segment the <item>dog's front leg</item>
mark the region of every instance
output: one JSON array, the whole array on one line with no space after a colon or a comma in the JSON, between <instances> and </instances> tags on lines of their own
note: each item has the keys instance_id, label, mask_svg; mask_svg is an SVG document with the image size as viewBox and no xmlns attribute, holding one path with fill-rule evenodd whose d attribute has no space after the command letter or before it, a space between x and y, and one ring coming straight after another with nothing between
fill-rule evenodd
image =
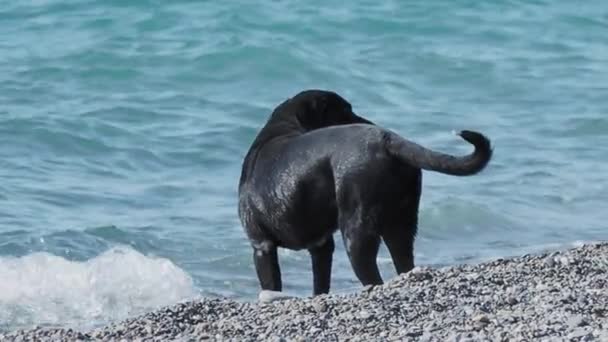
<instances>
[{"instance_id":1,"label":"dog's front leg","mask_svg":"<svg viewBox=\"0 0 608 342\"><path fill-rule=\"evenodd\" d=\"M257 274L262 290L277 291L282 291L282 285L280 269L278 258L277 246L265 243L260 246L254 246L254 262Z\"/></svg>"},{"instance_id":2,"label":"dog's front leg","mask_svg":"<svg viewBox=\"0 0 608 342\"><path fill-rule=\"evenodd\" d=\"M325 294L329 292L331 280L331 271L333 254L335 247L333 236L329 236L322 244L309 249L312 261L313 277L313 284L314 286L313 295Z\"/></svg>"}]
</instances>

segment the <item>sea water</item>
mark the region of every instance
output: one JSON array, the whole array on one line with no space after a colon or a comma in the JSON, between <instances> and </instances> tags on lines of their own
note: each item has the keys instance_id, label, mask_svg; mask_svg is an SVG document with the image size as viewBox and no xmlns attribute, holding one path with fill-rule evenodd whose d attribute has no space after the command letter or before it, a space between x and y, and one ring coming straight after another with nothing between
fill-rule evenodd
<instances>
[{"instance_id":1,"label":"sea water","mask_svg":"<svg viewBox=\"0 0 608 342\"><path fill-rule=\"evenodd\" d=\"M462 178L425 171L415 254L417 265L438 266L474 262L607 239L608 170L608 3L604 1L396 1L305 2L285 1L72 1L5 1L0 8L0 330L41 325L89 327L128 317L162 306L203 296L255 300L259 290L250 248L237 217L237 186L242 159L254 137L276 104L306 88L332 89L348 99L356 112L427 147L453 154L468 154L473 148L450 132L463 129L480 130L492 139L495 157L481 174ZM280 251L285 292L307 297L313 289L308 252ZM331 291L349 291L358 287L338 234ZM385 279L395 275L391 261L384 246L378 260Z\"/></svg>"}]
</instances>

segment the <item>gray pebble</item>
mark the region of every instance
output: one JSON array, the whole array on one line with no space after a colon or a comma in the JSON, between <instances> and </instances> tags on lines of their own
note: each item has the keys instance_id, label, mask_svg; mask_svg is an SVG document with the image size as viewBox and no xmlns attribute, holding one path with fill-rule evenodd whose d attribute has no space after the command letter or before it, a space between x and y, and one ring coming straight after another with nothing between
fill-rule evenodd
<instances>
[{"instance_id":1,"label":"gray pebble","mask_svg":"<svg viewBox=\"0 0 608 342\"><path fill-rule=\"evenodd\" d=\"M567 323L571 328L580 327L587 325L587 320L582 316L578 315L576 316L570 317L567 322Z\"/></svg>"},{"instance_id":2,"label":"gray pebble","mask_svg":"<svg viewBox=\"0 0 608 342\"><path fill-rule=\"evenodd\" d=\"M513 297L509 297L507 300L507 303L510 305L516 305L518 302L517 298Z\"/></svg>"},{"instance_id":3,"label":"gray pebble","mask_svg":"<svg viewBox=\"0 0 608 342\"><path fill-rule=\"evenodd\" d=\"M363 319L367 319L371 317L373 315L367 311L363 310L359 312L359 317Z\"/></svg>"},{"instance_id":4,"label":"gray pebble","mask_svg":"<svg viewBox=\"0 0 608 342\"><path fill-rule=\"evenodd\" d=\"M593 341L594 339L591 329L583 327L578 327L568 334L568 338L571 339L580 339L584 341Z\"/></svg>"},{"instance_id":5,"label":"gray pebble","mask_svg":"<svg viewBox=\"0 0 608 342\"><path fill-rule=\"evenodd\" d=\"M321 313L327 311L327 306L325 303L321 302L314 302L312 305L316 312Z\"/></svg>"},{"instance_id":6,"label":"gray pebble","mask_svg":"<svg viewBox=\"0 0 608 342\"><path fill-rule=\"evenodd\" d=\"M544 264L548 267L550 268L555 266L556 263L554 258L550 256L544 259Z\"/></svg>"},{"instance_id":7,"label":"gray pebble","mask_svg":"<svg viewBox=\"0 0 608 342\"><path fill-rule=\"evenodd\" d=\"M570 260L567 257L563 256L561 258L560 256L557 260L560 264L564 266L568 266L570 264Z\"/></svg>"}]
</instances>

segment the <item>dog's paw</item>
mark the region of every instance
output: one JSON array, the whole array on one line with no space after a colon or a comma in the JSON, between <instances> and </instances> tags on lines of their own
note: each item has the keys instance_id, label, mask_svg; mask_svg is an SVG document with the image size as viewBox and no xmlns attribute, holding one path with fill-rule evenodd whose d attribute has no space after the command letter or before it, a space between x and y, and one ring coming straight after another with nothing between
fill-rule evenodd
<instances>
[{"instance_id":1,"label":"dog's paw","mask_svg":"<svg viewBox=\"0 0 608 342\"><path fill-rule=\"evenodd\" d=\"M295 296L291 296L286 294L282 292L276 291L262 290L259 295L258 298L259 302L264 303L268 303L280 300L283 300L292 298L296 298Z\"/></svg>"}]
</instances>

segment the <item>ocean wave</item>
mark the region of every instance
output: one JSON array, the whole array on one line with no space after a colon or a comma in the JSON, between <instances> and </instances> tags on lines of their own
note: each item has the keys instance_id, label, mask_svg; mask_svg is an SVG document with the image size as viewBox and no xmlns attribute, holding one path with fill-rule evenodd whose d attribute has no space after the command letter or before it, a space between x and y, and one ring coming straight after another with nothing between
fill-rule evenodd
<instances>
[{"instance_id":1,"label":"ocean wave","mask_svg":"<svg viewBox=\"0 0 608 342\"><path fill-rule=\"evenodd\" d=\"M146 256L128 247L115 247L98 256L83 262L72 261L44 252L33 253L22 257L0 257L0 329L9 327L13 328L34 325L55 325L79 327L97 325L110 320L123 319L159 307L195 297L197 292L189 275L168 259Z\"/></svg>"}]
</instances>

